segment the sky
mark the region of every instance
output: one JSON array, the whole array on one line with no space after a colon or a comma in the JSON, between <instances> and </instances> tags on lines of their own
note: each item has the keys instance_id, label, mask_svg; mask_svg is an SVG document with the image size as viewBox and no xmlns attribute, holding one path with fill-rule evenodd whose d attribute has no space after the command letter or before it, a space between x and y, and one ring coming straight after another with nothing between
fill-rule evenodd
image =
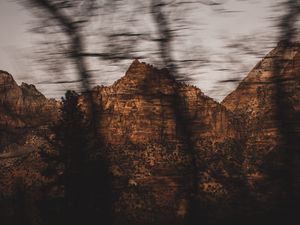
<instances>
[{"instance_id":1,"label":"sky","mask_svg":"<svg viewBox=\"0 0 300 225\"><path fill-rule=\"evenodd\" d=\"M191 74L192 79L191 83L197 86L207 95L219 101L236 88L239 83L222 83L227 79L235 79L239 80L246 76L259 60L271 50L276 45L277 37L274 18L279 16L280 12L276 11L274 6L281 0L219 0L213 2L223 2L222 6L214 6L202 4L199 8L192 10L186 20L190 21L190 26L194 28L186 31L186 39L175 41L175 49L179 57L189 57L189 55L204 56L209 59L207 63L200 65L195 68L183 71ZM56 85L50 84L46 82L52 79L50 75L45 71L41 70L35 59L38 48L37 41L40 37L30 31L32 27L32 22L36 19L28 10L24 8L15 0L0 0L0 70L5 70L12 74L18 83L25 82L34 84L40 91L48 97L53 97L58 98L63 95L66 89L75 88L64 84ZM97 71L95 74L95 84L102 84L109 85L125 74L130 62L126 61L121 64L111 65L92 63L92 67ZM232 43L236 43L238 40L248 47L244 50L235 47ZM146 56L144 62L156 63L155 59ZM144 24L147 29L147 18L144 22ZM95 42L91 48L97 48ZM101 73L101 77L97 73Z\"/></svg>"}]
</instances>

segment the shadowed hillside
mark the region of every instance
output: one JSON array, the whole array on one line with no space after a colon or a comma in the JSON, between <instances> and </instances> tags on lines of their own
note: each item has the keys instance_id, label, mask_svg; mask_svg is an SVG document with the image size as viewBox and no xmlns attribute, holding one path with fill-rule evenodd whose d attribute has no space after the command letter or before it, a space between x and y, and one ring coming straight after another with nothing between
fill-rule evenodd
<instances>
[{"instance_id":1,"label":"shadowed hillside","mask_svg":"<svg viewBox=\"0 0 300 225\"><path fill-rule=\"evenodd\" d=\"M299 190L299 157L295 151L299 143L296 141L299 134L299 89L298 66L299 45L281 43L258 64L240 84L221 104L206 96L197 88L177 81L167 69L157 69L150 65L135 60L122 78L109 87L97 86L88 94L77 95L74 110L83 116L75 117L77 144L70 150L78 148L88 151L87 159L80 173L82 183L96 184L85 178L91 172L100 190L109 180L111 187L111 224L190 224L192 219L202 224L240 224L246 220L251 224L272 224L279 218L268 218L283 205L290 207L291 194ZM26 224L44 224L40 221L50 215L57 219L46 224L63 224L59 212L59 199L65 200L68 181L62 182L61 190L57 187L45 192L45 188L62 174L67 174L66 168L57 166L51 176L45 175L44 170L55 163L49 155L61 155L59 144L72 123L63 121L66 101L47 100L33 85L23 84L19 87L10 74L0 71L0 166L0 192L2 217L6 224L21 224L14 220L15 216L25 215ZM99 167L90 165L95 162L98 166L105 161L109 178L98 184L97 179L101 179ZM93 120L96 134L90 134L89 119L91 114L88 99L92 96L93 102ZM91 208L93 196L81 196L83 204ZM68 125L64 132L60 133L55 129L63 122ZM54 205L57 209L50 211L49 207L40 208L39 203ZM255 221L254 215L262 215L265 220ZM16 201L22 202L26 207L16 208ZM279 70L273 61L280 59ZM83 188L85 194L89 192L88 186ZM101 206L97 213L104 214ZM292 135L286 135L289 127ZM288 160L293 160L291 165L287 166ZM101 222L104 217L94 218ZM93 188L92 193L97 194L97 189ZM283 100L278 102L278 93ZM286 174L293 176L287 180ZM283 115L281 108L285 110ZM65 161L59 161L64 165Z\"/></svg>"}]
</instances>

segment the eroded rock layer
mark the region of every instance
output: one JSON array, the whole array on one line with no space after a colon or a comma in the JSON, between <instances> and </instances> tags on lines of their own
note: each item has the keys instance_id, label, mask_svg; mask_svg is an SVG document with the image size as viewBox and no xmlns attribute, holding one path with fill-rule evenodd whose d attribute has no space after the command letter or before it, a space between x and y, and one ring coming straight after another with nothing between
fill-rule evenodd
<instances>
[{"instance_id":1,"label":"eroded rock layer","mask_svg":"<svg viewBox=\"0 0 300 225\"><path fill-rule=\"evenodd\" d=\"M112 181L114 224L187 224L193 213L198 218L212 222L216 219L230 217L250 210L263 202L271 207L289 197L299 188L298 165L300 160L295 152L299 143L299 127L300 95L299 89L300 45L281 43L262 60L241 83L221 104L206 96L198 88L178 82L174 78L166 69L157 69L150 65L135 60L122 78L109 87L97 86L92 91L94 111L98 137L104 146L101 153L107 160ZM47 164L40 157L40 151L56 150L53 144L53 129L48 129L60 119L61 102L47 99L30 84L17 85L10 74L0 71L0 168L1 179L0 193L3 199L16 195L16 186L21 186L31 195L35 192L35 200L39 198L38 192L49 180L40 173ZM80 95L79 108L90 116L86 95ZM38 211L31 201L27 210ZM292 166L287 166L291 159ZM289 173L293 176L283 176ZM0 204L3 209L7 206Z\"/></svg>"},{"instance_id":2,"label":"eroded rock layer","mask_svg":"<svg viewBox=\"0 0 300 225\"><path fill-rule=\"evenodd\" d=\"M267 202L270 206L272 202L279 203L288 198L295 198L299 188L299 159L300 103L300 45L284 42L280 42L277 47L273 50L261 61L256 66L240 84L236 90L226 97L222 103L227 109L233 112L242 120L245 127L242 131L245 138L244 156L245 160L243 165L252 192L259 201Z\"/></svg>"},{"instance_id":3,"label":"eroded rock layer","mask_svg":"<svg viewBox=\"0 0 300 225\"><path fill-rule=\"evenodd\" d=\"M99 132L107 145L109 149L107 153L111 165L114 184L119 190L114 207L119 214L119 224L126 215L129 220L139 223L162 223L186 220L192 187L195 178L198 186L197 194L201 204L212 204L225 202L219 210L226 208L226 204L238 196L242 192L234 185L240 177L239 135L238 128L239 124L235 120L232 113L227 111L223 106L203 94L198 88L176 82L167 70L159 70L137 60L132 63L125 76L109 87L96 87L93 92L94 98L98 104L97 108L102 108ZM213 213L218 213L218 206ZM85 101L82 97L83 109ZM190 149L192 144L194 150ZM191 176L196 173L196 177Z\"/></svg>"}]
</instances>

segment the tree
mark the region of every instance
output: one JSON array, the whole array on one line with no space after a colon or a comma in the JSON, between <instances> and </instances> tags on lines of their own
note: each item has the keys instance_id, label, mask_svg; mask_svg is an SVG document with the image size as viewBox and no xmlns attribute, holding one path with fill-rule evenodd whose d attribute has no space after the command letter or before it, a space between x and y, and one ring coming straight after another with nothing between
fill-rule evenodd
<instances>
[{"instance_id":1,"label":"tree","mask_svg":"<svg viewBox=\"0 0 300 225\"><path fill-rule=\"evenodd\" d=\"M65 96L62 100L61 118L59 122L52 128L55 135L55 152L49 153L41 151L42 158L49 164L44 173L44 175L54 179L50 186L62 186L64 191L64 209L67 216L65 219L72 224L83 224L87 222L90 224L102 222L110 223L110 185L109 174L106 162L102 157L97 156L101 150L100 146L93 134L91 125L87 118L78 106L79 95L73 91L67 91Z\"/></svg>"},{"instance_id":2,"label":"tree","mask_svg":"<svg viewBox=\"0 0 300 225\"><path fill-rule=\"evenodd\" d=\"M82 212L78 213L79 208L82 201L80 198L84 196L84 175L85 165L88 157L87 148L87 142L88 140L86 136L87 128L84 122L84 116L77 106L78 102L78 94L72 91L68 91L62 101L61 120L52 128L55 135L55 152L48 153L50 152L41 151L42 158L47 162L48 166L43 172L45 176L52 178L54 182L49 186L63 186L65 204L64 205L66 211L68 220L74 222L79 221L78 217Z\"/></svg>"}]
</instances>

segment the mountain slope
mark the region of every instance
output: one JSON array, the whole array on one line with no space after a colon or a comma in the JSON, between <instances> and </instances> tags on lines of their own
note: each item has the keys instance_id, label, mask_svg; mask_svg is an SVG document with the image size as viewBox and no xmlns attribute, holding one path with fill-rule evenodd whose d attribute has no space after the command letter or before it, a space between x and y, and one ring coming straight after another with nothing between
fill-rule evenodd
<instances>
[{"instance_id":1,"label":"mountain slope","mask_svg":"<svg viewBox=\"0 0 300 225\"><path fill-rule=\"evenodd\" d=\"M299 85L300 55L300 45L282 42L261 61L248 75L234 92L227 96L221 104L206 96L198 88L179 82L165 69L157 69L150 65L135 60L123 77L110 86L97 86L91 91L94 102L95 121L97 121L97 134L103 145L103 152L99 152L108 162L112 182L113 202L113 216L115 224L157 224L185 224L190 217L192 200L197 210L196 217L203 222L208 221L213 222L227 218L231 219L248 210L251 214L271 208L294 195L299 187L300 158L296 152L299 142L300 89ZM39 157L39 151L55 150L48 138L56 135L50 127L59 121L61 102L47 99L31 85L25 84L18 86L9 73L0 71L0 167L0 193L7 198L14 198L16 186L21 185L29 196L35 196L36 201L44 193L36 192L47 183L47 179L39 173L47 164ZM79 108L89 116L87 98L85 94L80 96ZM34 201L29 204L33 211L38 211ZM0 204L0 208L7 208Z\"/></svg>"},{"instance_id":2,"label":"mountain slope","mask_svg":"<svg viewBox=\"0 0 300 225\"><path fill-rule=\"evenodd\" d=\"M197 170L198 196L203 204L212 204L216 201L228 203L229 199L236 198L240 191L234 185L237 179L232 179L233 176L239 176L239 157L238 146L239 134L236 122L232 113L228 112L223 106L203 94L198 88L176 82L166 69L159 70L149 65L135 60L122 78L109 87L99 87L94 89L93 94L97 104L97 109L102 108L99 133L110 150L107 153L112 168L113 178L120 192L115 203L116 210L121 212L120 222L124 218L124 214L136 222L145 224L151 217L156 223L171 222L164 219L168 218L174 221L186 219L189 210L187 206L193 180L193 170ZM186 135L189 135L196 155L196 168L192 168L192 160L190 150L186 140ZM223 209L227 207L223 205L216 208L214 215ZM182 123L184 123L187 130L182 130ZM165 192L169 192L165 197L160 195ZM83 96L82 102L83 106L85 101ZM135 191L139 188L139 194Z\"/></svg>"},{"instance_id":3,"label":"mountain slope","mask_svg":"<svg viewBox=\"0 0 300 225\"><path fill-rule=\"evenodd\" d=\"M187 219L192 189L192 183L196 180L198 187L196 191L199 202L202 208L206 205L216 206L216 210L210 214L211 218L230 209L230 201L235 201L240 192L235 183L240 180L239 167L240 163L238 126L232 114L223 106L203 94L198 88L176 82L166 69L159 70L147 64L135 60L122 78L109 87L95 87L92 92L94 98L99 124L99 137L105 145L105 155L109 163L112 176L114 199L114 209L116 224L125 220L138 224L148 224L166 223L183 221ZM42 185L43 178L39 173L43 165L38 156L38 150L49 145L41 133L49 133L48 126L53 122L57 121L59 116L59 103L48 100L32 86L25 84L18 86L10 75L2 72L1 94L0 99L9 111L3 109L0 113L2 123L8 124L4 129L5 133L10 128L19 133L23 140L12 135L1 133L1 138L11 137L4 148L4 158L7 154L6 146L12 146L9 151L14 154L18 151L16 146L29 149L30 157L21 158L17 157L1 160L0 163L9 165L6 169L10 168L16 176L9 174L3 175L5 180L10 184L3 187L2 192L7 192L6 188L12 188L14 184L14 179L19 179L20 174L27 174L29 186ZM87 109L85 96L81 95L80 106L83 111ZM31 160L39 164L32 167L27 166ZM27 145L30 136L33 141L32 145ZM190 148L192 144L194 150L192 154ZM217 207L216 202L224 202Z\"/></svg>"},{"instance_id":4,"label":"mountain slope","mask_svg":"<svg viewBox=\"0 0 300 225\"><path fill-rule=\"evenodd\" d=\"M296 43L292 43L280 42L277 47L273 50L260 62L256 66L240 84L236 90L226 97L222 103L227 109L233 112L242 120L245 125L245 129L243 131L246 141L244 153L245 160L244 165L245 172L248 176L250 186L258 199L267 202L271 205L271 201L278 203L288 198L295 198L295 190L299 189L299 169L300 163L298 151L299 146L300 120L300 45Z\"/></svg>"}]
</instances>

